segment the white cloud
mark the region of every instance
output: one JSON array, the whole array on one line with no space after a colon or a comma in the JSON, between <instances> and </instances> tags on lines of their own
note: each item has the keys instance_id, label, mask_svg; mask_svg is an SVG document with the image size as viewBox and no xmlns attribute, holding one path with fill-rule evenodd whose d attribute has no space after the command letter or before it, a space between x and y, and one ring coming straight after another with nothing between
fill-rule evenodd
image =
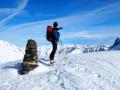
<instances>
[{"instance_id":1,"label":"white cloud","mask_svg":"<svg viewBox=\"0 0 120 90\"><path fill-rule=\"evenodd\" d=\"M18 14L27 6L28 0L21 0L20 4L18 5L16 9L5 9L4 13L5 12L8 11L13 13L9 15L5 18L0 21L0 25L4 25L6 23L11 19ZM2 13L4 9L1 9Z\"/></svg>"},{"instance_id":2,"label":"white cloud","mask_svg":"<svg viewBox=\"0 0 120 90\"><path fill-rule=\"evenodd\" d=\"M118 10L119 12L120 10L120 5L119 3L115 3L115 4L110 5L97 9L86 13L81 15L79 14L71 16L63 17L64 18L59 18L47 20L35 22L27 23L19 25L17 25L17 27L21 27L38 24L40 25L41 24L47 25L54 22L54 21L58 21L61 25L65 27L67 26L67 27L72 25L76 25L76 24L78 25L79 24L80 26L85 25L94 24L98 22L105 22L103 21L107 19L103 17L106 17L104 16L111 18L113 18L109 15L113 13L114 15L114 13L118 13L119 14Z\"/></svg>"},{"instance_id":3,"label":"white cloud","mask_svg":"<svg viewBox=\"0 0 120 90\"><path fill-rule=\"evenodd\" d=\"M75 32L68 32L65 34L61 34L64 36L61 36L65 39L81 39L79 38L88 39L95 40L95 39L99 40L97 39L103 39L105 37L102 35L97 33L93 33L88 31L79 31Z\"/></svg>"},{"instance_id":4,"label":"white cloud","mask_svg":"<svg viewBox=\"0 0 120 90\"><path fill-rule=\"evenodd\" d=\"M8 15L16 11L16 9L10 8L0 8L0 15Z\"/></svg>"},{"instance_id":5,"label":"white cloud","mask_svg":"<svg viewBox=\"0 0 120 90\"><path fill-rule=\"evenodd\" d=\"M67 30L68 31L63 31L62 34L62 38L65 39L79 39L83 38L81 39L95 40L102 40L110 38L115 38L120 36L120 30L119 32L120 28L120 25L117 25L113 26L101 26L91 27L88 29L86 28L85 30L81 29L83 30L78 30L70 32Z\"/></svg>"},{"instance_id":6,"label":"white cloud","mask_svg":"<svg viewBox=\"0 0 120 90\"><path fill-rule=\"evenodd\" d=\"M111 4L97 9L83 14L82 15L78 14L77 15L69 16L58 19L56 20L59 21L65 24L65 25L69 25L78 24L78 23L82 25L92 24L99 23L103 22L109 19L111 19L116 15L120 15L119 11L120 13L120 1L119 1L115 3L113 3Z\"/></svg>"}]
</instances>

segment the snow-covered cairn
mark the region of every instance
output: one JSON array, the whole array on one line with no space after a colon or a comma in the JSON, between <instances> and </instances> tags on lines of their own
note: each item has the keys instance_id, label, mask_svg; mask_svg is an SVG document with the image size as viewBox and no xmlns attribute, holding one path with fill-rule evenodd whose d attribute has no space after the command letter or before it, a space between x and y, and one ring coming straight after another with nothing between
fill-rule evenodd
<instances>
[{"instance_id":1,"label":"snow-covered cairn","mask_svg":"<svg viewBox=\"0 0 120 90\"><path fill-rule=\"evenodd\" d=\"M31 70L32 70L38 66L37 63L38 59L37 50L37 44L34 40L30 39L29 39L27 43L24 57L21 70L20 69L20 74L26 74Z\"/></svg>"}]
</instances>

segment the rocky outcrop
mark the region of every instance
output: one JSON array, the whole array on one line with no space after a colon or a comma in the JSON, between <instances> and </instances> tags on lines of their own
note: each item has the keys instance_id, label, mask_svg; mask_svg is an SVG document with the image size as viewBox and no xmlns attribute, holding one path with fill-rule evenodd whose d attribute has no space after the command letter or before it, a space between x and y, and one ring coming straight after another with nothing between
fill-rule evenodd
<instances>
[{"instance_id":1,"label":"rocky outcrop","mask_svg":"<svg viewBox=\"0 0 120 90\"><path fill-rule=\"evenodd\" d=\"M31 39L29 39L27 43L24 57L22 65L22 67L19 73L22 75L22 74L26 74L31 70L32 70L38 66L37 63L38 59L37 50L37 45L35 41Z\"/></svg>"},{"instance_id":2,"label":"rocky outcrop","mask_svg":"<svg viewBox=\"0 0 120 90\"><path fill-rule=\"evenodd\" d=\"M114 43L109 49L110 50L120 50L120 38L116 38L115 42Z\"/></svg>"}]
</instances>

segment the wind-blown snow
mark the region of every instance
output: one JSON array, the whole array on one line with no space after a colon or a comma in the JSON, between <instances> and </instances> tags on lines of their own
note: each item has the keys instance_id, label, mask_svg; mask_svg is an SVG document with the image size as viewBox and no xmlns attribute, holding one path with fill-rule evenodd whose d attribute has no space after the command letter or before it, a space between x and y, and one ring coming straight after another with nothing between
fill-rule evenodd
<instances>
[{"instance_id":1,"label":"wind-blown snow","mask_svg":"<svg viewBox=\"0 0 120 90\"><path fill-rule=\"evenodd\" d=\"M17 71L21 65L22 59L5 63L0 65L0 90L120 90L120 51L106 51L102 52L84 53L75 53L77 54L70 52L76 47L67 49L66 49L62 47L59 48L55 58L57 64L53 66L49 66L48 55L50 54L43 53L47 51L45 51L39 52L39 59L38 61L39 67L29 73L30 74L24 75L18 75ZM60 50L62 50L62 49L70 53L62 52L61 54ZM48 46L48 51L50 51L50 49ZM42 48L43 49L46 47ZM81 49L76 49L79 50Z\"/></svg>"}]
</instances>

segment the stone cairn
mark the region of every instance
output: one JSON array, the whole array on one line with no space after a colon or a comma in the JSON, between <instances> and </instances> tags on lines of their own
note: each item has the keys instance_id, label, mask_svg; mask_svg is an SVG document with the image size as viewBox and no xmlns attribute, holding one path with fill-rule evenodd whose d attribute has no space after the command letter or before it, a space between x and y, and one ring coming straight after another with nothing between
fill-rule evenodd
<instances>
[{"instance_id":1,"label":"stone cairn","mask_svg":"<svg viewBox=\"0 0 120 90\"><path fill-rule=\"evenodd\" d=\"M29 73L30 70L32 70L38 66L37 62L38 58L37 51L37 45L35 41L31 39L29 39L27 43L24 57L21 69L20 68L19 74L21 74L21 75Z\"/></svg>"}]
</instances>

